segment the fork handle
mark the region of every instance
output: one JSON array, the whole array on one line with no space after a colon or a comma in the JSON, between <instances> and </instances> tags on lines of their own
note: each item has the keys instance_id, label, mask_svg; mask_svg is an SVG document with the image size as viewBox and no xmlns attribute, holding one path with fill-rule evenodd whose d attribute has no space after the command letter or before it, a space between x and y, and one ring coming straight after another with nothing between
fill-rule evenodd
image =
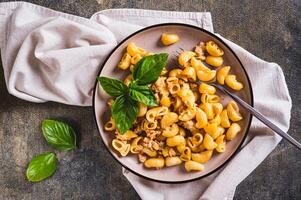
<instances>
[{"instance_id":1,"label":"fork handle","mask_svg":"<svg viewBox=\"0 0 301 200\"><path fill-rule=\"evenodd\" d=\"M226 89L216 84L213 85L228 95L233 99L239 104L247 110L254 116L263 123L274 131L281 136L287 140L292 144L298 148L300 151L301 149L301 144L298 142L292 137L287 133L283 131L277 126L269 120L262 114L247 103L238 97L239 96L234 95L231 93Z\"/></svg>"}]
</instances>

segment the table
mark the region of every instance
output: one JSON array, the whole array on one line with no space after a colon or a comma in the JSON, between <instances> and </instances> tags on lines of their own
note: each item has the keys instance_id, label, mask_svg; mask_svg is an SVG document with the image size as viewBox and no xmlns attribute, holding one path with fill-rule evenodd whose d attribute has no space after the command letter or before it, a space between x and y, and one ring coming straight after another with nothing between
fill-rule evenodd
<instances>
[{"instance_id":1,"label":"table","mask_svg":"<svg viewBox=\"0 0 301 200\"><path fill-rule=\"evenodd\" d=\"M0 69L0 199L119 199L140 199L137 194L121 173L121 168L105 150L95 126L92 108L70 106L54 103L37 104L24 101L8 94L4 80L2 66ZM90 18L93 13L103 9L128 7L134 8L187 11L208 11L212 13L215 31L263 59L281 64L293 102L291 125L289 133L301 142L301 117L301 27L301 0L285 0L279 1L267 0L263 1L223 0L214 1L210 0L188 0L184 1L160 0L72 0L30 0L30 2L68 13ZM278 146L260 166L238 186L234 199L301 199L301 153L284 140ZM74 125L80 137L79 148L75 151L57 154L60 160L58 169L54 176L42 182L34 184L27 182L24 175L28 161L37 153L54 150L47 145L41 134L41 121L46 118L62 119ZM8 0L0 0L1 3Z\"/></svg>"}]
</instances>

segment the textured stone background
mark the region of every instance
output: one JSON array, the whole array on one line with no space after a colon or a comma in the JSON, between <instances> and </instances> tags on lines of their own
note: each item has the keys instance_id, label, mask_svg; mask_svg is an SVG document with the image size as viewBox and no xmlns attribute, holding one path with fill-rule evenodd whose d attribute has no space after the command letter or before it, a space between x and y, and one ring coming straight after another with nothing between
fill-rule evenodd
<instances>
[{"instance_id":1,"label":"textured stone background","mask_svg":"<svg viewBox=\"0 0 301 200\"><path fill-rule=\"evenodd\" d=\"M2 67L0 67L0 199L34 199L38 200L49 199L139 199L139 197L121 173L121 168L104 149L94 123L92 108L83 108L51 103L37 104L26 102L8 94L5 85ZM212 13L215 31L235 42L261 58L278 63L282 66L293 102L291 126L289 133L301 142L301 88L301 4L301 0L267 0L263 1L225 0L199 0L168 0L164 1L160 0L70 0L29 0L31 2L61 11L86 17L90 16L97 11L109 8L122 8L126 7L135 8L188 11L208 11ZM269 157L245 180L238 187L236 192L235 199L293 199L301 199L301 153L283 140ZM33 156L47 150L52 150L42 137L40 129L40 121L46 118L63 119L73 124L77 129L80 136L79 149L64 155L58 154L61 158L58 170L53 177L42 182L33 184L26 181L24 175L27 163Z\"/></svg>"}]
</instances>

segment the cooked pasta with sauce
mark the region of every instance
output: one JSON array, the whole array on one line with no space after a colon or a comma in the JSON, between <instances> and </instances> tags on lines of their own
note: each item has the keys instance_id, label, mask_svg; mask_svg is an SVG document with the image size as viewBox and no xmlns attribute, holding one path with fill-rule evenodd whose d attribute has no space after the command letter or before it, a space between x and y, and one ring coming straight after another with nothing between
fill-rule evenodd
<instances>
[{"instance_id":1,"label":"cooked pasta with sauce","mask_svg":"<svg viewBox=\"0 0 301 200\"><path fill-rule=\"evenodd\" d=\"M123 134L118 131L118 124L111 117L104 127L105 131L114 133L115 137L112 141L112 146L117 153L121 156L126 156L130 154L137 154L138 161L142 163L146 168L155 169L159 169L166 167L182 166L187 172L200 171L204 170L208 161L215 155L227 151L227 142L231 142L241 130L239 123L243 118L235 101L230 101L226 104L221 102L221 98L216 92L216 88L209 83L216 80L216 82L237 91L241 90L243 86L238 77L231 73L231 66L224 66L224 51L213 41L205 41L199 43L194 50L183 50L177 57L178 67L168 70L170 66L165 66L161 72L159 78L152 83L148 85L153 93L158 105L151 106L138 102L137 107L137 116L133 123L132 127ZM118 65L118 69L125 70L129 73L123 81L126 86L130 85L136 75L132 73L136 65L147 56L155 54L137 46L134 42L130 42L127 47ZM178 35L170 33L168 34L164 33L161 37L161 42L166 46L174 44L180 40ZM114 100L110 99L109 105L112 106Z\"/></svg>"}]
</instances>

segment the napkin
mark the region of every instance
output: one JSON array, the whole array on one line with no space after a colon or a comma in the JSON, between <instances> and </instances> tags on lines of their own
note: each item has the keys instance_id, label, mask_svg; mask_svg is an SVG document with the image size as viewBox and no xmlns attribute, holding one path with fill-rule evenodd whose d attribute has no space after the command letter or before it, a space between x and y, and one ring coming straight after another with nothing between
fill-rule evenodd
<instances>
[{"instance_id":1,"label":"napkin","mask_svg":"<svg viewBox=\"0 0 301 200\"><path fill-rule=\"evenodd\" d=\"M100 11L88 19L55 11L29 3L19 2L11 2L7 3L0 3L0 48L5 80L9 93L25 100L39 103L49 101L54 101L66 104L82 106L91 106L94 80L104 59L117 43L130 34L146 26L159 23L170 22L178 22L192 24L213 32L212 22L210 13L206 12L202 13L140 10L136 9L115 9ZM184 184L163 184L146 180L135 175L123 168L124 174L142 199L232 199L237 185L253 171L279 143L281 138L257 120L253 119L250 131L246 140L239 152L224 168L204 179ZM289 127L291 101L282 70L276 63L269 63L258 58L232 42L219 36L232 48L244 65L250 78L253 87L255 107L283 130L287 131Z\"/></svg>"}]
</instances>

